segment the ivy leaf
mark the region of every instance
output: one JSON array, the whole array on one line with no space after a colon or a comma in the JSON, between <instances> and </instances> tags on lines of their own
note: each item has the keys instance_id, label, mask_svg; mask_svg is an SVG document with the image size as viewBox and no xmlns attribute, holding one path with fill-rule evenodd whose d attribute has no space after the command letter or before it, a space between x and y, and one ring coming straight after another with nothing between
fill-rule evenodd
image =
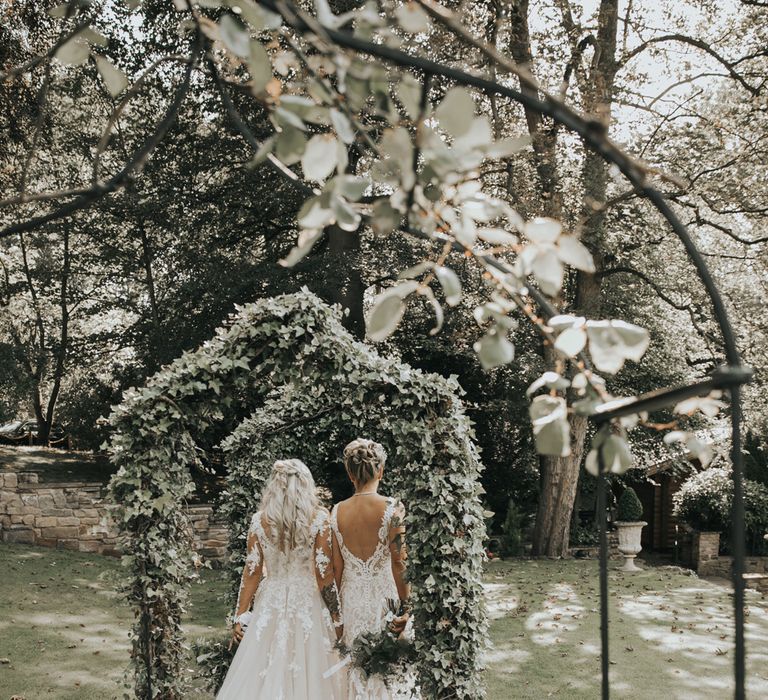
<instances>
[{"instance_id":1,"label":"ivy leaf","mask_svg":"<svg viewBox=\"0 0 768 700\"><path fill-rule=\"evenodd\" d=\"M402 216L399 211L393 208L388 198L379 200L372 206L371 224L375 233L380 234L387 234L399 228Z\"/></svg>"},{"instance_id":2,"label":"ivy leaf","mask_svg":"<svg viewBox=\"0 0 768 700\"><path fill-rule=\"evenodd\" d=\"M440 332L443 326L444 319L444 315L442 307L431 288L427 286L418 290L420 294L426 297L432 307L435 314L435 326L429 331L429 335L433 336Z\"/></svg>"},{"instance_id":3,"label":"ivy leaf","mask_svg":"<svg viewBox=\"0 0 768 700\"><path fill-rule=\"evenodd\" d=\"M112 97L116 97L128 86L128 80L124 73L113 65L108 59L97 55L95 58L98 70L108 90Z\"/></svg>"},{"instance_id":4,"label":"ivy leaf","mask_svg":"<svg viewBox=\"0 0 768 700\"><path fill-rule=\"evenodd\" d=\"M250 51L250 41L249 32L239 19L232 14L226 13L220 20L218 25L220 38L226 47L234 54L242 58L248 58Z\"/></svg>"},{"instance_id":5,"label":"ivy leaf","mask_svg":"<svg viewBox=\"0 0 768 700\"><path fill-rule=\"evenodd\" d=\"M711 461L714 455L712 448L698 438L695 434L685 431L671 431L663 437L666 444L683 443L690 455L700 461L703 467L707 467Z\"/></svg>"},{"instance_id":6,"label":"ivy leaf","mask_svg":"<svg viewBox=\"0 0 768 700\"><path fill-rule=\"evenodd\" d=\"M491 126L487 117L481 116L472 119L467 130L459 136L454 139L454 146L458 149L465 151L478 151L489 145L493 140L493 135ZM464 154L464 160L463 169L468 169L466 160L468 155ZM481 158L477 158L478 164Z\"/></svg>"},{"instance_id":7,"label":"ivy leaf","mask_svg":"<svg viewBox=\"0 0 768 700\"><path fill-rule=\"evenodd\" d=\"M266 160L268 156L272 153L277 137L276 135L272 135L261 144L253 158L248 162L247 166L249 169L253 169Z\"/></svg>"},{"instance_id":8,"label":"ivy leaf","mask_svg":"<svg viewBox=\"0 0 768 700\"><path fill-rule=\"evenodd\" d=\"M494 327L477 342L474 345L474 349L484 370L489 370L502 365L507 364L514 359L514 346L498 328Z\"/></svg>"},{"instance_id":9,"label":"ivy leaf","mask_svg":"<svg viewBox=\"0 0 768 700\"><path fill-rule=\"evenodd\" d=\"M285 267L293 267L305 257L311 250L316 242L320 239L323 234L323 230L305 230L300 233L296 246L292 248L288 255L283 259L279 260L279 264Z\"/></svg>"},{"instance_id":10,"label":"ivy leaf","mask_svg":"<svg viewBox=\"0 0 768 700\"><path fill-rule=\"evenodd\" d=\"M529 413L532 423L537 452L541 454L562 457L570 456L570 430L567 418L567 405L564 398L557 396L542 395L534 398L529 408Z\"/></svg>"},{"instance_id":11,"label":"ivy leaf","mask_svg":"<svg viewBox=\"0 0 768 700\"><path fill-rule=\"evenodd\" d=\"M594 273L596 269L593 258L590 252L575 236L563 235L558 239L558 255L563 262L577 269L590 273Z\"/></svg>"},{"instance_id":12,"label":"ivy leaf","mask_svg":"<svg viewBox=\"0 0 768 700\"><path fill-rule=\"evenodd\" d=\"M334 197L331 202L332 207L336 220L336 225L343 230L350 232L354 232L359 228L361 220L360 214L353 208L346 201L339 197Z\"/></svg>"},{"instance_id":13,"label":"ivy leaf","mask_svg":"<svg viewBox=\"0 0 768 700\"><path fill-rule=\"evenodd\" d=\"M348 200L353 201L359 200L364 194L370 185L370 180L366 178L349 175L340 175L332 180L333 189L339 194Z\"/></svg>"},{"instance_id":14,"label":"ivy leaf","mask_svg":"<svg viewBox=\"0 0 768 700\"><path fill-rule=\"evenodd\" d=\"M580 327L584 326L586 319L583 317L578 317L567 314L562 314L551 317L547 322L547 324L554 332L559 332L572 327Z\"/></svg>"},{"instance_id":15,"label":"ivy leaf","mask_svg":"<svg viewBox=\"0 0 768 700\"><path fill-rule=\"evenodd\" d=\"M298 213L297 220L300 227L307 229L319 229L331 224L334 220L334 215L333 211L328 204L328 198L321 196L314 196L305 201Z\"/></svg>"},{"instance_id":16,"label":"ivy leaf","mask_svg":"<svg viewBox=\"0 0 768 700\"><path fill-rule=\"evenodd\" d=\"M337 165L337 148L338 142L336 138L330 134L317 134L310 139L301 159L301 163L304 174L309 180L324 181L333 171Z\"/></svg>"},{"instance_id":17,"label":"ivy leaf","mask_svg":"<svg viewBox=\"0 0 768 700\"><path fill-rule=\"evenodd\" d=\"M419 277L427 271L434 268L434 263L430 261L423 261L416 265L400 272L398 276L399 279L411 279Z\"/></svg>"},{"instance_id":18,"label":"ivy leaf","mask_svg":"<svg viewBox=\"0 0 768 700\"><path fill-rule=\"evenodd\" d=\"M412 75L406 72L401 79L397 87L397 95L405 108L407 114L412 120L416 120L420 113L422 89L422 84Z\"/></svg>"},{"instance_id":19,"label":"ivy leaf","mask_svg":"<svg viewBox=\"0 0 768 700\"><path fill-rule=\"evenodd\" d=\"M520 136L518 137L508 137L494 142L488 145L485 149L485 155L490 158L502 158L511 156L517 154L531 144L531 140L530 136Z\"/></svg>"},{"instance_id":20,"label":"ivy leaf","mask_svg":"<svg viewBox=\"0 0 768 700\"><path fill-rule=\"evenodd\" d=\"M414 2L408 2L395 9L395 15L397 20L401 27L407 32L416 34L428 31L430 26L430 22L428 17L424 10Z\"/></svg>"},{"instance_id":21,"label":"ivy leaf","mask_svg":"<svg viewBox=\"0 0 768 700\"><path fill-rule=\"evenodd\" d=\"M306 145L306 139L303 133L298 129L290 127L284 127L277 137L276 146L276 155L280 160L289 165L296 163L300 160Z\"/></svg>"},{"instance_id":22,"label":"ivy leaf","mask_svg":"<svg viewBox=\"0 0 768 700\"><path fill-rule=\"evenodd\" d=\"M443 266L436 266L435 273L443 289L446 303L450 306L455 306L459 304L461 297L461 284L459 279L455 272L451 269Z\"/></svg>"},{"instance_id":23,"label":"ivy leaf","mask_svg":"<svg viewBox=\"0 0 768 700\"><path fill-rule=\"evenodd\" d=\"M84 28L79 35L92 45L97 45L105 48L108 44L108 39L102 34L89 26Z\"/></svg>"},{"instance_id":24,"label":"ivy leaf","mask_svg":"<svg viewBox=\"0 0 768 700\"><path fill-rule=\"evenodd\" d=\"M474 119L475 103L469 92L465 88L455 87L450 89L436 110L435 114L442 128L454 137L458 137L466 133L470 128Z\"/></svg>"},{"instance_id":25,"label":"ivy leaf","mask_svg":"<svg viewBox=\"0 0 768 700\"><path fill-rule=\"evenodd\" d=\"M622 368L626 358L637 362L641 359L651 341L648 332L643 328L618 320L605 320L603 321L590 321L586 323L590 354L598 370L614 374Z\"/></svg>"},{"instance_id":26,"label":"ivy leaf","mask_svg":"<svg viewBox=\"0 0 768 700\"><path fill-rule=\"evenodd\" d=\"M568 388L570 382L555 371L547 371L538 378L530 385L526 391L526 395L530 396L540 389L545 386L550 389L561 390Z\"/></svg>"},{"instance_id":27,"label":"ivy leaf","mask_svg":"<svg viewBox=\"0 0 768 700\"><path fill-rule=\"evenodd\" d=\"M536 279L545 293L551 296L555 296L561 290L564 271L564 268L554 248L550 246L540 248L537 252L532 264L532 271Z\"/></svg>"},{"instance_id":28,"label":"ivy leaf","mask_svg":"<svg viewBox=\"0 0 768 700\"><path fill-rule=\"evenodd\" d=\"M477 230L477 237L492 245L511 246L516 244L520 241L516 236L502 229L496 228L482 228Z\"/></svg>"},{"instance_id":29,"label":"ivy leaf","mask_svg":"<svg viewBox=\"0 0 768 700\"><path fill-rule=\"evenodd\" d=\"M725 408L726 404L720 400L723 392L716 390L703 397L693 397L678 403L674 408L675 413L686 415L691 415L697 411L700 411L710 418L714 418L722 408Z\"/></svg>"},{"instance_id":30,"label":"ivy leaf","mask_svg":"<svg viewBox=\"0 0 768 700\"><path fill-rule=\"evenodd\" d=\"M254 40L249 43L249 58L248 65L252 80L251 89L257 95L263 92L273 76L271 62L268 54L265 48L261 42Z\"/></svg>"}]
</instances>

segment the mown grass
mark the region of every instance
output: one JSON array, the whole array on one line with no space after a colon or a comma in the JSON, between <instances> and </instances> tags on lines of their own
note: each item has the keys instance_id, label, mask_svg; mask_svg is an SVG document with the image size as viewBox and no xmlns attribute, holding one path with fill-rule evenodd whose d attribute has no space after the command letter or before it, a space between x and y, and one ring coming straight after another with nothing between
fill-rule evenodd
<instances>
[{"instance_id":1,"label":"mown grass","mask_svg":"<svg viewBox=\"0 0 768 700\"><path fill-rule=\"evenodd\" d=\"M610 608L610 673L612 697L636 700L655 700L671 698L683 700L722 700L732 696L733 633L731 592L724 586L693 577L675 568L663 567L628 575L614 568L609 572ZM600 634L598 572L596 561L536 561L491 562L486 575L493 647L489 652L487 678L489 699L561 697L591 699L600 697ZM768 606L762 597L750 592L747 640L749 653L748 676L749 697L768 698Z\"/></svg>"},{"instance_id":2,"label":"mown grass","mask_svg":"<svg viewBox=\"0 0 768 700\"><path fill-rule=\"evenodd\" d=\"M0 700L19 694L27 700L42 698L97 700L122 697L120 681L128 660L128 630L133 616L113 590L122 571L117 560L91 555L13 545L0 545L0 658L9 660L0 664ZM510 561L490 563L486 576L493 648L488 651L485 677L490 700L561 697L591 699L599 697L599 601L595 561ZM631 576L611 571L612 697L639 700L667 698L720 700L731 696L733 650L730 594L726 588L668 569L653 569ZM201 583L193 587L187 631L190 638L223 635L225 584L218 572L206 572ZM749 696L755 698L768 697L768 603L752 594L747 628L749 656ZM196 691L189 698L211 697Z\"/></svg>"}]
</instances>

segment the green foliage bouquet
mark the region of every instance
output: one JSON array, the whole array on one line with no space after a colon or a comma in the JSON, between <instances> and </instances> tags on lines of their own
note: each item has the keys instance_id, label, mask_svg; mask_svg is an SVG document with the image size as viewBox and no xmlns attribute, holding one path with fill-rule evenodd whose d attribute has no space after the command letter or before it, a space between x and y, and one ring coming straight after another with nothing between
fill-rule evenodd
<instances>
[{"instance_id":1,"label":"green foliage bouquet","mask_svg":"<svg viewBox=\"0 0 768 700\"><path fill-rule=\"evenodd\" d=\"M196 675L202 680L206 688L213 693L217 693L223 683L237 648L227 640L223 641L201 638L192 643L191 648L199 669Z\"/></svg>"},{"instance_id":2,"label":"green foliage bouquet","mask_svg":"<svg viewBox=\"0 0 768 700\"><path fill-rule=\"evenodd\" d=\"M352 667L362 670L367 676L379 675L387 686L390 678L401 678L406 670L415 663L416 657L414 642L406 632L397 634L392 631L388 623L385 628L379 632L369 632L359 635L353 643L350 653ZM389 624L399 613L399 601L388 600L389 613L386 617Z\"/></svg>"}]
</instances>

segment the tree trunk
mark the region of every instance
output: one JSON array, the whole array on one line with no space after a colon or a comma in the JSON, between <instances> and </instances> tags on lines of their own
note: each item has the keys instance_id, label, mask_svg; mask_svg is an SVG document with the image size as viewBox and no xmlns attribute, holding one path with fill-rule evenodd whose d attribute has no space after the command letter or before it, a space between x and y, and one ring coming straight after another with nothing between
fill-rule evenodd
<instances>
[{"instance_id":1,"label":"tree trunk","mask_svg":"<svg viewBox=\"0 0 768 700\"><path fill-rule=\"evenodd\" d=\"M571 455L563 458L541 456L540 461L540 492L533 546L533 554L560 558L568 553L571 523L582 461L584 456L588 421L584 416L571 415ZM592 204L605 202L607 182L605 163L598 154L588 150L582 172L585 210L589 215L581 238L592 252L598 270L596 274L577 273L573 303L579 313L593 317L600 312L601 286L600 270L602 266L604 247L602 237L604 214L594 212ZM608 127L616 67L615 57L618 10L617 0L602 0L598 17L597 45L587 81L590 90L584 97L587 110ZM556 137L546 136L537 140L532 133L541 184L545 191L545 214L562 219L562 199L559 193L555 159ZM530 42L527 30L527 2L517 2L514 8L525 17L514 17L522 27L515 33L518 41L527 42L528 63L530 60ZM526 47L519 47L513 54L519 63L526 57ZM554 358L550 348L544 348L544 355L550 367ZM540 128L527 114L529 129L533 126Z\"/></svg>"},{"instance_id":2,"label":"tree trunk","mask_svg":"<svg viewBox=\"0 0 768 700\"><path fill-rule=\"evenodd\" d=\"M161 364L163 360L160 351L160 341L162 337L160 323L160 316L157 299L153 270L154 252L144 224L143 215L140 210L138 220L138 227L140 235L141 251L141 262L144 272L144 280L149 298L152 326L150 355L147 359L147 368L153 373Z\"/></svg>"},{"instance_id":3,"label":"tree trunk","mask_svg":"<svg viewBox=\"0 0 768 700\"><path fill-rule=\"evenodd\" d=\"M330 286L329 291L332 303L340 304L347 312L342 320L343 325L358 339L362 339L365 335L365 324L363 306L363 302L365 287L362 279L359 261L360 253L360 237L358 233L345 231L335 226L330 226L328 230L328 251L334 262L344 266L340 273L336 284Z\"/></svg>"},{"instance_id":4,"label":"tree trunk","mask_svg":"<svg viewBox=\"0 0 768 700\"><path fill-rule=\"evenodd\" d=\"M566 556L568 552L573 509L578 485L580 468L583 457L588 420L581 416L571 416L571 455L563 458L540 457L540 469L542 469L541 489L534 533L533 552L537 556L560 557Z\"/></svg>"},{"instance_id":5,"label":"tree trunk","mask_svg":"<svg viewBox=\"0 0 768 700\"><path fill-rule=\"evenodd\" d=\"M71 265L69 223L64 223L63 228L63 255L60 288L60 307L61 323L59 344L55 356L55 365L52 388L48 400L45 421L46 431L45 435L39 434L40 443L45 445L49 443L50 432L54 418L62 381L65 373L68 349L69 333L69 281Z\"/></svg>"}]
</instances>

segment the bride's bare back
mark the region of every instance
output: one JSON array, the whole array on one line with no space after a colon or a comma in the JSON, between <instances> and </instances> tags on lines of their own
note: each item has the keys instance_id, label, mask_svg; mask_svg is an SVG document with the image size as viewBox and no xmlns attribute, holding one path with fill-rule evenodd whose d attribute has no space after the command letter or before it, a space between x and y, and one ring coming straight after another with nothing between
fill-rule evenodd
<instances>
[{"instance_id":1,"label":"bride's bare back","mask_svg":"<svg viewBox=\"0 0 768 700\"><path fill-rule=\"evenodd\" d=\"M375 552L381 540L380 531L385 513L389 503L388 499L376 494L354 496L338 504L337 515L338 528L342 535L347 549L356 557L363 560L369 559Z\"/></svg>"}]
</instances>

